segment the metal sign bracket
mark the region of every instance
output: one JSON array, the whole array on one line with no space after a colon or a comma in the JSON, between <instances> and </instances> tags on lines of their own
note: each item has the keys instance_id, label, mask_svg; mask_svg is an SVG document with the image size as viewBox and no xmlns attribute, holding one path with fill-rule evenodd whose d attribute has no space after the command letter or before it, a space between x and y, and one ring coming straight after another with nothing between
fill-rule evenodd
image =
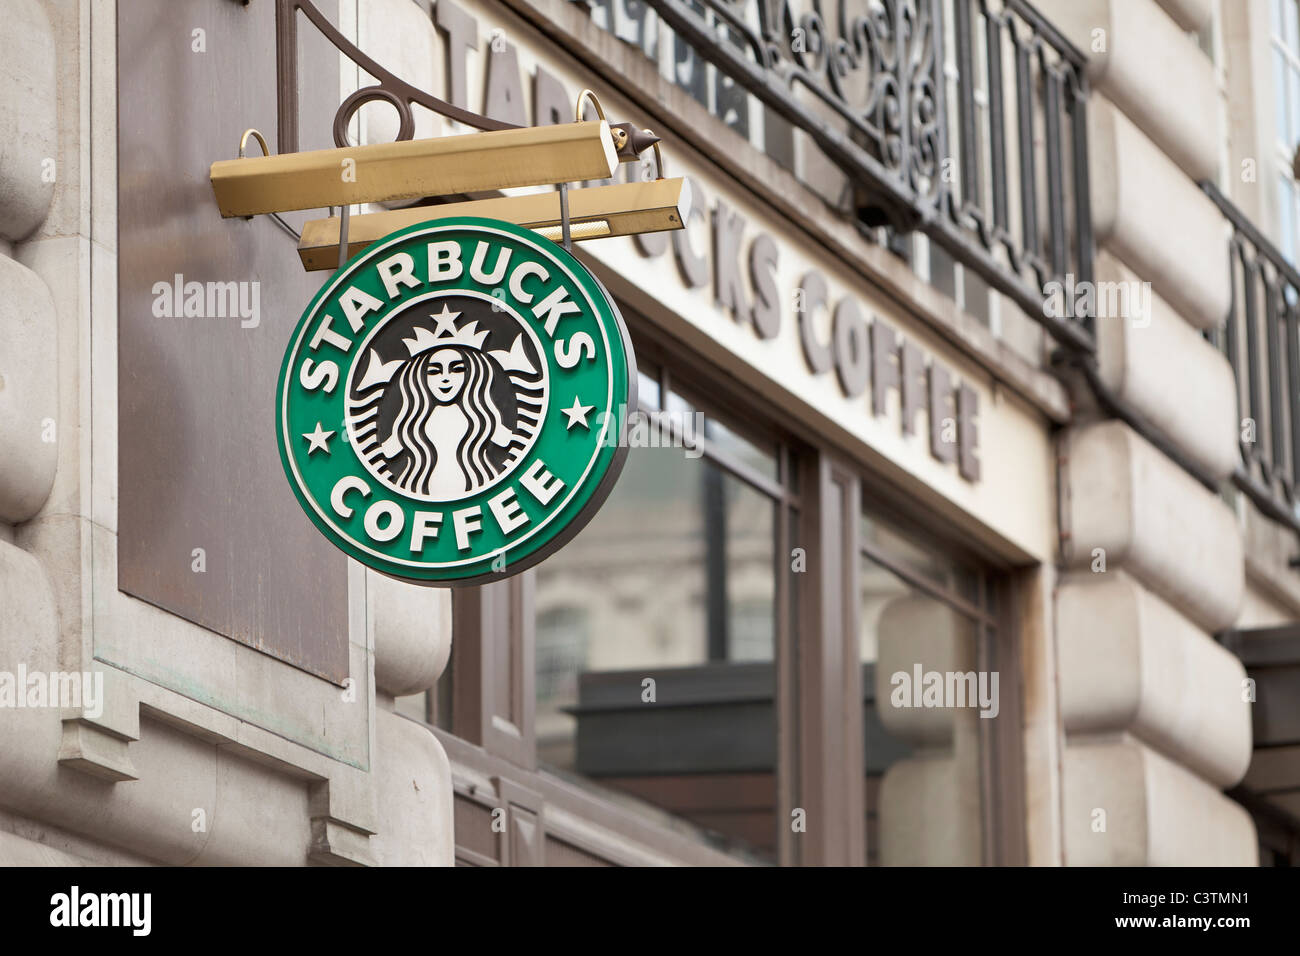
<instances>
[{"instance_id":1,"label":"metal sign bracket","mask_svg":"<svg viewBox=\"0 0 1300 956\"><path fill-rule=\"evenodd\" d=\"M237 159L213 162L209 176L222 217L276 216L290 210L331 209L330 219L308 221L298 240L305 269L338 268L380 234L441 215L479 215L523 224L571 250L574 241L684 228L690 209L690 189L684 178L665 179L659 136L632 123L610 124L595 93L587 88L578 95L574 123L522 128L454 105L397 78L344 37L310 0L276 0L278 140L282 152L272 155L264 135L250 127L241 138ZM298 14L302 14L328 42L376 81L347 95L337 107L331 128L336 149L298 152ZM358 145L349 142L348 127L362 105L383 101L398 112L399 128L395 142ZM413 104L478 130L471 133L415 141ZM570 184L612 180L619 165L638 161L653 146L657 177L652 181L570 189ZM381 212L352 214L352 205L416 199L420 204ZM427 205L431 199L497 192L493 198ZM556 187L549 194L505 195L502 190L545 185ZM261 146L262 156L246 156L250 136ZM356 175L339 177L340 163ZM331 251L326 265L322 255L327 245ZM584 120L592 109L597 119Z\"/></svg>"}]
</instances>

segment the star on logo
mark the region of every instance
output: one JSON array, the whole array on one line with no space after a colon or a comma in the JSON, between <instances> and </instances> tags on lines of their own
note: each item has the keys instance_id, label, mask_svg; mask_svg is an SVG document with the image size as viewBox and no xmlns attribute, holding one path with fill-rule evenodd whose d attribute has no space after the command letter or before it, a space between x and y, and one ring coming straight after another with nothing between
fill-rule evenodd
<instances>
[{"instance_id":1,"label":"star on logo","mask_svg":"<svg viewBox=\"0 0 1300 956\"><path fill-rule=\"evenodd\" d=\"M309 441L308 455L313 454L317 450L323 450L326 454L330 454L330 450L328 446L328 441L335 433L333 430L329 431L323 431L321 422L317 421L314 432L308 433L303 433L302 437Z\"/></svg>"},{"instance_id":2,"label":"star on logo","mask_svg":"<svg viewBox=\"0 0 1300 956\"><path fill-rule=\"evenodd\" d=\"M431 313L429 317L434 319L437 324L434 333L435 338L441 337L445 335L455 337L458 333L454 320L459 317L460 312L451 312L445 303L442 312L435 314Z\"/></svg>"},{"instance_id":3,"label":"star on logo","mask_svg":"<svg viewBox=\"0 0 1300 956\"><path fill-rule=\"evenodd\" d=\"M568 417L567 430L571 430L576 425L580 424L584 428L589 430L589 426L586 420L587 415L593 410L594 406L587 406L581 405L579 399L575 396L573 404L570 408L563 408L559 410Z\"/></svg>"}]
</instances>

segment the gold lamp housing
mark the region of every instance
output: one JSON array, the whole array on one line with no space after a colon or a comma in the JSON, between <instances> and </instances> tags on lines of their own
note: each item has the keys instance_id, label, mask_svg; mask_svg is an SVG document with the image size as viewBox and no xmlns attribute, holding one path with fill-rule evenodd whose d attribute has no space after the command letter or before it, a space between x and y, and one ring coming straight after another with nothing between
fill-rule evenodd
<instances>
[{"instance_id":1,"label":"gold lamp housing","mask_svg":"<svg viewBox=\"0 0 1300 956\"><path fill-rule=\"evenodd\" d=\"M689 182L681 177L575 189L568 194L571 237L572 241L681 229L690 216L691 202ZM439 205L415 207L351 216L347 232L347 255L348 259L372 243L398 229L437 217L474 216L503 220L539 231L545 238L562 241L561 203L558 191L518 196L510 196ZM338 266L341 220L338 216L306 222L299 243L299 256L306 271L333 269Z\"/></svg>"},{"instance_id":2,"label":"gold lamp housing","mask_svg":"<svg viewBox=\"0 0 1300 956\"><path fill-rule=\"evenodd\" d=\"M265 213L410 199L509 188L609 178L620 163L609 124L602 120L549 126L489 131L433 138L218 161L211 164L210 179L222 217L246 217Z\"/></svg>"}]
</instances>

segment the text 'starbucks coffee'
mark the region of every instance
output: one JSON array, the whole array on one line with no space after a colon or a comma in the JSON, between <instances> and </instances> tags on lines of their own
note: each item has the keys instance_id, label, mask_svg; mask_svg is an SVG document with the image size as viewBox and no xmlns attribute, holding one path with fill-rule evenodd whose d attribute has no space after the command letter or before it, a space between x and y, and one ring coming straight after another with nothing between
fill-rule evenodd
<instances>
[{"instance_id":1,"label":"text 'starbucks coffee'","mask_svg":"<svg viewBox=\"0 0 1300 956\"><path fill-rule=\"evenodd\" d=\"M291 337L278 382L277 431L281 457L292 487L311 520L334 544L361 562L391 575L429 583L479 583L530 567L573 537L599 508L620 472L626 444L605 430L623 427L621 410L636 407L634 358L621 317L600 283L565 250L522 227L487 219L453 217L400 230L368 247L320 290Z\"/></svg>"}]
</instances>

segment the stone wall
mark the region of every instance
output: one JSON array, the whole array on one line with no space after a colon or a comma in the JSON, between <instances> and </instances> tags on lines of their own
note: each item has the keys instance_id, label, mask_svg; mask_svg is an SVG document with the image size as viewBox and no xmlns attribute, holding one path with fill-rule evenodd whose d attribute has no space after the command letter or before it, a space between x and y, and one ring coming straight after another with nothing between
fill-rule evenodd
<instances>
[{"instance_id":1,"label":"stone wall","mask_svg":"<svg viewBox=\"0 0 1300 956\"><path fill-rule=\"evenodd\" d=\"M1219 791L1240 782L1251 759L1251 725L1241 662L1214 642L1212 635L1237 623L1246 588L1242 526L1234 510L1122 423L1085 412L1059 442L1063 576L1056 591L1061 718L1066 740L1063 777L1064 863L1254 865L1258 855L1250 815ZM1222 481L1237 463L1236 383L1226 359L1198 333L1222 324L1229 309L1228 225L1197 184L1219 178L1225 122L1214 62L1194 35L1215 13L1211 0L1044 0L1038 6L1090 60L1089 151L1098 281L1150 283L1150 308L1095 319L1102 380L1184 454Z\"/></svg>"},{"instance_id":2,"label":"stone wall","mask_svg":"<svg viewBox=\"0 0 1300 956\"><path fill-rule=\"evenodd\" d=\"M0 137L6 146L0 153L0 672L93 672L103 676L103 701L94 706L0 707L0 863L375 864L450 865L453 859L451 771L444 750L427 728L394 712L394 696L431 688L445 666L450 648L450 597L446 591L427 591L350 568L352 688L338 688L116 590L117 382L116 8L112 0L12 0L0 21ZM276 702L256 720L223 712L200 683L178 693L96 659L104 642L113 642L116 660L143 660L158 641L180 649L215 683L225 682L239 697ZM290 713L320 727L335 752L283 729Z\"/></svg>"}]
</instances>

